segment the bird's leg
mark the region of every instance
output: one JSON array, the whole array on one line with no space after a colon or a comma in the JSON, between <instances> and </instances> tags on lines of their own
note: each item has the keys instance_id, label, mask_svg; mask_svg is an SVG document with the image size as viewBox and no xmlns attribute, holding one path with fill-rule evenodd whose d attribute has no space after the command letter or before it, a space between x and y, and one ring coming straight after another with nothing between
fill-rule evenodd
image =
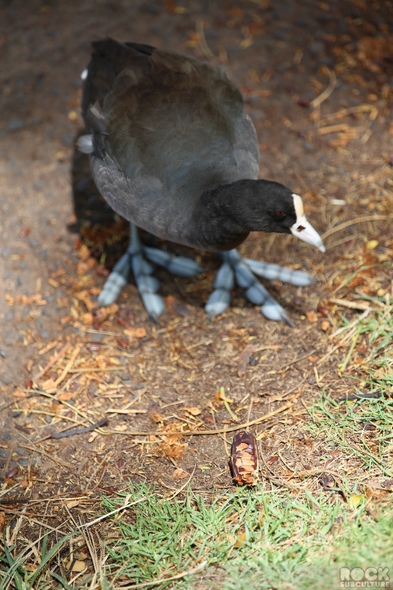
<instances>
[{"instance_id":1,"label":"bird's leg","mask_svg":"<svg viewBox=\"0 0 393 590\"><path fill-rule=\"evenodd\" d=\"M115 265L104 286L98 298L98 304L106 306L112 304L117 298L128 280L129 274L133 272L136 284L146 310L150 317L155 320L161 315L165 307L163 299L157 293L159 286L159 281L152 276L153 266L145 259L147 258L153 263L163 267L174 275L185 277L200 274L204 270L193 260L183 257L173 257L167 252L157 249L143 246L140 240L137 227L130 223L130 241L126 252Z\"/></svg>"},{"instance_id":2,"label":"bird's leg","mask_svg":"<svg viewBox=\"0 0 393 590\"><path fill-rule=\"evenodd\" d=\"M150 317L155 320L161 315L165 307L163 299L156 293L159 287L159 281L151 275L153 271L153 266L143 257L143 248L138 235L138 229L132 222L130 225L130 241L126 252L119 260L114 267L106 282L98 298L98 304L106 306L112 304L117 298L128 280L129 275L132 270L138 290L146 310Z\"/></svg>"},{"instance_id":3,"label":"bird's leg","mask_svg":"<svg viewBox=\"0 0 393 590\"><path fill-rule=\"evenodd\" d=\"M242 258L236 249L223 253L224 261L217 274L213 284L215 289L208 300L205 309L210 317L218 315L227 309L231 300L230 292L235 282L241 287L245 289L245 296L251 303L261 306L261 312L266 318L276 321L282 320L292 327L293 324L285 311L270 295L254 275L254 273L271 280L278 280L298 286L306 286L316 282L312 276L300 271L296 271L280 266Z\"/></svg>"},{"instance_id":4,"label":"bird's leg","mask_svg":"<svg viewBox=\"0 0 393 590\"><path fill-rule=\"evenodd\" d=\"M155 248L142 246L145 256L152 262L164 268L173 275L181 277L192 277L204 272L204 269L194 260L186 257L178 256L173 256L168 252Z\"/></svg>"}]
</instances>

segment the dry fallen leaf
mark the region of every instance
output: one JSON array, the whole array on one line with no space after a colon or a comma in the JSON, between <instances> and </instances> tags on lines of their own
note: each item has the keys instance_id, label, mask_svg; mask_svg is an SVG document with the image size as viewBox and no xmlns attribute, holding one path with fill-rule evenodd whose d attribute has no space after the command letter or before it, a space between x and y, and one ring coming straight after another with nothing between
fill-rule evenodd
<instances>
[{"instance_id":1,"label":"dry fallen leaf","mask_svg":"<svg viewBox=\"0 0 393 590\"><path fill-rule=\"evenodd\" d=\"M375 249L378 245L378 240L374 239L372 239L366 243L366 248L369 250Z\"/></svg>"},{"instance_id":2,"label":"dry fallen leaf","mask_svg":"<svg viewBox=\"0 0 393 590\"><path fill-rule=\"evenodd\" d=\"M311 312L307 312L306 316L308 321L311 323L313 323L317 322L317 318L318 320L316 313L313 311L309 311Z\"/></svg>"},{"instance_id":3,"label":"dry fallen leaf","mask_svg":"<svg viewBox=\"0 0 393 590\"><path fill-rule=\"evenodd\" d=\"M186 478L189 474L181 469L180 468L176 468L173 472L172 475L172 479L176 480L180 480Z\"/></svg>"},{"instance_id":4,"label":"dry fallen leaf","mask_svg":"<svg viewBox=\"0 0 393 590\"><path fill-rule=\"evenodd\" d=\"M1 512L0 513L0 533L2 532L5 526L6 516L5 518L5 513Z\"/></svg>"},{"instance_id":5,"label":"dry fallen leaf","mask_svg":"<svg viewBox=\"0 0 393 590\"><path fill-rule=\"evenodd\" d=\"M353 494L349 499L349 501L348 501L351 508L358 508L363 501L364 497L362 494Z\"/></svg>"},{"instance_id":6,"label":"dry fallen leaf","mask_svg":"<svg viewBox=\"0 0 393 590\"><path fill-rule=\"evenodd\" d=\"M70 500L66 502L66 507L70 509L75 507L79 505L80 503L80 501L78 500Z\"/></svg>"},{"instance_id":7,"label":"dry fallen leaf","mask_svg":"<svg viewBox=\"0 0 393 590\"><path fill-rule=\"evenodd\" d=\"M201 410L197 407L191 407L187 408L184 408L184 411L192 415L193 416L199 416L197 415L201 414Z\"/></svg>"},{"instance_id":8,"label":"dry fallen leaf","mask_svg":"<svg viewBox=\"0 0 393 590\"><path fill-rule=\"evenodd\" d=\"M83 324L88 325L92 325L93 323L93 314L89 312L82 314L79 318L79 319Z\"/></svg>"},{"instance_id":9,"label":"dry fallen leaf","mask_svg":"<svg viewBox=\"0 0 393 590\"><path fill-rule=\"evenodd\" d=\"M74 572L83 572L86 567L86 565L84 561L77 560L73 563L72 570Z\"/></svg>"},{"instance_id":10,"label":"dry fallen leaf","mask_svg":"<svg viewBox=\"0 0 393 590\"><path fill-rule=\"evenodd\" d=\"M145 337L147 333L145 328L141 327L143 328L136 328L124 329L124 334L130 337L143 338Z\"/></svg>"},{"instance_id":11,"label":"dry fallen leaf","mask_svg":"<svg viewBox=\"0 0 393 590\"><path fill-rule=\"evenodd\" d=\"M246 533L243 533L239 535L235 543L235 547L241 547L247 541L247 537Z\"/></svg>"},{"instance_id":12,"label":"dry fallen leaf","mask_svg":"<svg viewBox=\"0 0 393 590\"><path fill-rule=\"evenodd\" d=\"M88 443L91 444L97 437L99 433L97 431L93 431L95 432L92 432L88 439Z\"/></svg>"}]
</instances>

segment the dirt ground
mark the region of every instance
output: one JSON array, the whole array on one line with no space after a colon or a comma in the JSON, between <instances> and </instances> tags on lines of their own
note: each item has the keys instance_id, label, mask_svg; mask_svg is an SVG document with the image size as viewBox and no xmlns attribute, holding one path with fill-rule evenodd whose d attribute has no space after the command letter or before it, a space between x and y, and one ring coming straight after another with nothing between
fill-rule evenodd
<instances>
[{"instance_id":1,"label":"dirt ground","mask_svg":"<svg viewBox=\"0 0 393 590\"><path fill-rule=\"evenodd\" d=\"M20 504L44 498L81 497L94 499L124 487L128 481L147 481L175 491L190 479L194 491L232 487L226 459L231 436L222 432L255 420L252 430L259 435L266 461L280 453L281 460L271 461L269 473L281 478L292 471L318 468L321 452L317 442L306 439L298 430L307 417L306 407L323 392L337 398L352 390L353 382L340 376L337 370L349 347L336 333L341 314L354 321L362 311L361 296L382 296L391 289L393 250L393 167L392 68L393 2L386 0L321 2L294 0L212 1L41 0L1 2L0 240L0 471L4 485L1 501L7 517L18 513ZM248 256L307 270L320 280L313 288L298 288L278 283L267 286L288 312L296 327L269 322L236 291L230 310L208 324L203 309L218 260L208 253L196 253L207 273L196 279L176 279L158 270L167 306L158 328L148 320L132 279L117 303L108 310L97 310L95 300L106 274L127 243L127 225L107 209L90 178L87 158L75 150L75 138L84 130L80 115L81 73L89 59L91 41L105 36L147 43L224 63L243 91L247 110L256 125L261 149L260 176L282 182L303 196L309 221L325 236L326 255L292 238L253 234L240 249ZM189 430L218 431L217 435L188 435ZM186 252L183 248L168 244L168 250ZM94 427L79 434L74 429Z\"/></svg>"}]
</instances>

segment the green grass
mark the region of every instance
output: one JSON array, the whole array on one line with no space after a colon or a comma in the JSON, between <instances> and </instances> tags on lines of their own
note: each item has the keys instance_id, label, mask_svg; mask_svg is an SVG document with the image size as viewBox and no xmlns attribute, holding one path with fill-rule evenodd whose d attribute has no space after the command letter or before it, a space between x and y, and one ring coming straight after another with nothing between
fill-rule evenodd
<instances>
[{"instance_id":1,"label":"green grass","mask_svg":"<svg viewBox=\"0 0 393 590\"><path fill-rule=\"evenodd\" d=\"M312 421L305 427L319 439L323 439L332 446L342 449L348 456L356 456L364 469L376 468L380 473L389 477L393 477L393 399L370 399L341 403L322 396L309 410Z\"/></svg>"},{"instance_id":2,"label":"green grass","mask_svg":"<svg viewBox=\"0 0 393 590\"><path fill-rule=\"evenodd\" d=\"M364 297L369 301L371 305L379 305L383 307L375 307L374 311L359 323L357 331L352 340L357 340L359 337L359 345L362 341L368 353L363 364L355 364L351 367L350 362L346 363L346 368L353 370L349 375L360 381L362 388L366 387L369 391L393 394L393 299L387 300L383 306L383 298L378 298ZM342 322L345 327L347 322L346 318L342 318Z\"/></svg>"},{"instance_id":3,"label":"green grass","mask_svg":"<svg viewBox=\"0 0 393 590\"><path fill-rule=\"evenodd\" d=\"M388 567L391 562L391 547L393 531L393 509L378 517L370 517L365 499L355 508L330 492L309 493L278 490L267 492L260 487L252 490L245 489L219 496L211 503L189 492L184 501L159 499L146 485L131 487L132 501L142 496L146 499L132 508L131 523L120 520L117 524L122 537L107 547L110 558L106 577L133 584L155 581L191 570L205 561L207 566L197 573L172 582L174 588L214 588L215 578L219 578L216 587L228 590L282 588L330 588L338 586L339 566L354 567ZM119 506L119 499L105 498L104 504L109 511ZM161 589L169 587L170 582L160 582L155 587Z\"/></svg>"},{"instance_id":4,"label":"green grass","mask_svg":"<svg viewBox=\"0 0 393 590\"><path fill-rule=\"evenodd\" d=\"M34 546L38 543L31 543L24 549L15 555L14 552L15 546L4 542L3 547L4 554L0 554L0 590L5 590L9 588L14 588L17 590L27 590L48 587L48 567L56 557L58 553L61 549L73 535L73 532L63 537L48 549L48 535L44 535L40 540L40 558L39 562L32 572L30 568L25 567L26 562L31 558ZM49 584L53 579L59 576L50 572ZM68 590L66 582L64 588Z\"/></svg>"},{"instance_id":5,"label":"green grass","mask_svg":"<svg viewBox=\"0 0 393 590\"><path fill-rule=\"evenodd\" d=\"M377 399L348 400L336 401L323 395L309 410L311 419L306 428L317 437L335 445L349 455L356 455L364 469L369 470L374 468L382 474L393 478L393 305L389 300L383 307L379 307L359 323L349 348L353 358L357 350L356 345L367 350L367 356L359 362L355 360L351 363L351 357L347 353L345 365L349 373L345 375L351 378L354 384L352 389L348 390L347 395L370 393L380 395ZM368 298L371 303L382 303L382 298ZM348 321L343 319L343 325Z\"/></svg>"},{"instance_id":6,"label":"green grass","mask_svg":"<svg viewBox=\"0 0 393 590\"><path fill-rule=\"evenodd\" d=\"M5 554L0 560L0 588L32 589L73 588L118 588L151 582L156 589L208 590L212 589L241 590L278 588L306 590L317 587L323 590L338 587L339 567L390 567L392 562L393 508L375 511L363 495L356 503L344 502L340 494L318 490L313 493L306 490L293 491L280 489L266 490L260 487L218 494L211 502L189 491L183 500L163 498L145 484L131 486L129 492L103 500L105 510L110 512L123 504L127 495L129 503L137 502L118 516L107 515L112 527L111 540L105 543L106 562L95 574L96 584L89 585L93 575L85 576L71 584L55 557L70 539L63 538L49 551L43 550L41 564L34 572L25 570L22 555L11 557L12 547L7 548ZM169 581L163 580L178 575L180 579Z\"/></svg>"}]
</instances>

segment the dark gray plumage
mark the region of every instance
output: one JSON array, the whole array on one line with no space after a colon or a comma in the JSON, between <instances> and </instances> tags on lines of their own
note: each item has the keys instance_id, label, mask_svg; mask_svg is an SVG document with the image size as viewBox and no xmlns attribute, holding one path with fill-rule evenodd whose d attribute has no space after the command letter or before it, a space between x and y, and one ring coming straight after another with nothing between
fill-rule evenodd
<instances>
[{"instance_id":1,"label":"dark gray plumage","mask_svg":"<svg viewBox=\"0 0 393 590\"><path fill-rule=\"evenodd\" d=\"M123 44L109 39L94 43L94 52L85 76L82 109L89 135L80 138L79 148L90 155L91 169L98 188L113 209L132 223L159 237L200 249L225 252L238 246L251 231L290 232L322 249L323 245L318 235L304 217L301 199L281 184L257 179L259 167L259 152L255 128L244 110L241 93L222 68L185 56L159 50L147 45L132 43ZM129 257L143 255L143 249L134 233L134 243L127 253ZM126 277L132 264L123 257L116 276ZM285 312L266 293L267 298L277 306L276 312L268 316L274 319L287 319ZM145 265L146 271L141 271L139 276L149 276L148 284L155 285L151 292L156 297L157 284L150 280L151 269ZM238 276L235 267L241 260L237 255L224 258ZM195 263L184 274L194 274L201 270ZM160 264L159 257L145 252L145 256ZM113 300L114 292L108 297L101 297L101 303ZM150 315L157 316L163 309L158 310L148 309ZM222 311L221 307L210 309L211 316ZM313 282L310 276L303 285Z\"/></svg>"}]
</instances>

